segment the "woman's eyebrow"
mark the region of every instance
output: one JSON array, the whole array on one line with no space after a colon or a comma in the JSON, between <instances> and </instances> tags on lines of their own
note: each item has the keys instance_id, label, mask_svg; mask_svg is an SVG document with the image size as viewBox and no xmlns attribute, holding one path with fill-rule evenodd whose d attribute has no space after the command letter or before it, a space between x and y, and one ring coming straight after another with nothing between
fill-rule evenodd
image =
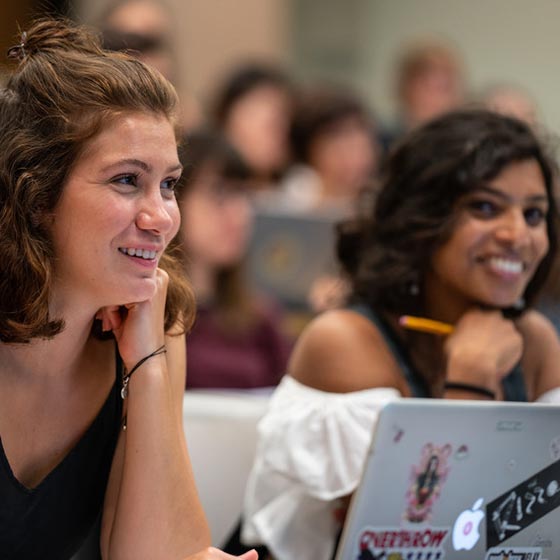
<instances>
[{"instance_id":1,"label":"woman's eyebrow","mask_svg":"<svg viewBox=\"0 0 560 560\"><path fill-rule=\"evenodd\" d=\"M148 173L152 170L152 166L146 162L142 160L135 158L124 158L110 164L102 169L103 172L111 170L113 168L123 165L130 165L138 167L144 171ZM182 171L183 167L181 163L176 164L171 166L165 171L169 173L177 171Z\"/></svg>"},{"instance_id":2,"label":"woman's eyebrow","mask_svg":"<svg viewBox=\"0 0 560 560\"><path fill-rule=\"evenodd\" d=\"M473 190L471 194L476 194L482 192L484 192L508 202L515 200L515 197L511 196L503 191L495 188L488 185L481 185ZM537 202L548 202L548 196L545 194L537 194L522 198L524 201Z\"/></svg>"}]
</instances>

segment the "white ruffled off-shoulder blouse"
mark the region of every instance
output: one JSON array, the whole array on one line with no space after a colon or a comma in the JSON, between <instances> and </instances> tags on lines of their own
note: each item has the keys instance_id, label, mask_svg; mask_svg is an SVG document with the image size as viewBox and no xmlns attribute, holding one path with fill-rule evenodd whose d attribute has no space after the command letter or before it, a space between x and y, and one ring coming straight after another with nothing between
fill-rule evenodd
<instances>
[{"instance_id":1,"label":"white ruffled off-shoulder blouse","mask_svg":"<svg viewBox=\"0 0 560 560\"><path fill-rule=\"evenodd\" d=\"M324 392L305 386L289 376L285 376L271 398L269 409L258 425L258 440L255 460L247 486L243 518L242 540L249 545L265 544L276 560L329 560L333 554L338 525L335 516L339 498L349 495L355 490L359 481L379 411L386 403L400 398L400 393L394 388L379 388L347 393Z\"/></svg>"}]
</instances>

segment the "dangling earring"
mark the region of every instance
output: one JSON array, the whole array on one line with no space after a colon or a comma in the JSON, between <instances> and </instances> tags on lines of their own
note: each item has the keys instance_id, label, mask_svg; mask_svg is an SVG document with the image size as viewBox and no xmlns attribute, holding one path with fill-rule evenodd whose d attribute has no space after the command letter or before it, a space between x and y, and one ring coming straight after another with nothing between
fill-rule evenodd
<instances>
[{"instance_id":1,"label":"dangling earring","mask_svg":"<svg viewBox=\"0 0 560 560\"><path fill-rule=\"evenodd\" d=\"M420 295L420 274L416 271L411 271L409 280L406 285L407 294L411 296L416 297Z\"/></svg>"}]
</instances>

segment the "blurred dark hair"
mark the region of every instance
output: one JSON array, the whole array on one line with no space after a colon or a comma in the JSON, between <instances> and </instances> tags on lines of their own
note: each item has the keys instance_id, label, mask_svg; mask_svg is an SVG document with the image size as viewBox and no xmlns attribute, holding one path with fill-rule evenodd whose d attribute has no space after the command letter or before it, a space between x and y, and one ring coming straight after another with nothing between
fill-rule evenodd
<instances>
[{"instance_id":1,"label":"blurred dark hair","mask_svg":"<svg viewBox=\"0 0 560 560\"><path fill-rule=\"evenodd\" d=\"M374 307L398 313L422 313L422 281L434 251L449 238L455 226L456 206L460 198L495 177L509 164L527 160L537 161L542 173L550 207L546 220L550 248L527 287L524 296L526 303L531 305L546 281L557 253L558 212L554 194L557 167L543 145L529 126L519 120L484 110L472 109L449 113L413 131L398 144L389 156L383 173L380 191L369 215L339 226L338 255L353 284L353 296L364 300ZM420 290L410 288L416 284Z\"/></svg>"},{"instance_id":2,"label":"blurred dark hair","mask_svg":"<svg viewBox=\"0 0 560 560\"><path fill-rule=\"evenodd\" d=\"M269 86L283 90L291 94L293 86L287 74L280 68L271 64L259 63L246 63L234 69L224 80L216 93L213 104L210 109L210 119L216 126L223 127L228 118L232 108L238 100L250 92L261 87Z\"/></svg>"},{"instance_id":3,"label":"blurred dark hair","mask_svg":"<svg viewBox=\"0 0 560 560\"><path fill-rule=\"evenodd\" d=\"M201 169L209 165L224 179L236 181L249 181L252 176L250 169L240 154L220 132L207 128L202 128L190 132L183 136L179 149L179 156L184 168L181 178L176 188L177 196L181 198L196 180Z\"/></svg>"},{"instance_id":4,"label":"blurred dark hair","mask_svg":"<svg viewBox=\"0 0 560 560\"><path fill-rule=\"evenodd\" d=\"M327 133L346 120L353 119L364 124L364 128L370 128L373 135L373 117L359 97L349 90L340 86L322 85L310 89L299 94L295 102L293 115L290 130L290 142L293 155L297 161L308 163L312 144L321 134Z\"/></svg>"},{"instance_id":5,"label":"blurred dark hair","mask_svg":"<svg viewBox=\"0 0 560 560\"><path fill-rule=\"evenodd\" d=\"M187 196L198 180L201 172L205 170L213 170L223 181L247 182L247 188L249 192L249 181L252 177L250 169L236 149L232 146L220 132L206 128L193 131L184 136L180 145L179 156L184 168L182 176L176 188L177 196L181 209ZM216 271L216 291L214 304L220 319L219 324L226 332L235 333L252 326L257 317L257 309L247 285L242 261ZM185 265L188 271L189 257L184 248L180 231L173 243L174 247L182 251Z\"/></svg>"}]
</instances>

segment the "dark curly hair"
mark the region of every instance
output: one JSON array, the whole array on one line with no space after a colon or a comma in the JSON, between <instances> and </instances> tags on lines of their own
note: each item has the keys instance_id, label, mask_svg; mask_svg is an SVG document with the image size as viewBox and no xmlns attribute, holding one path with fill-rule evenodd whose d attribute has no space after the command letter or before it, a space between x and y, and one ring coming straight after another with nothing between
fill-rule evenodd
<instances>
[{"instance_id":1,"label":"dark curly hair","mask_svg":"<svg viewBox=\"0 0 560 560\"><path fill-rule=\"evenodd\" d=\"M0 93L0 262L0 340L4 342L26 342L37 337L46 338L54 336L63 329L63 320L49 315L49 301L54 274L55 256L48 222L59 200L69 173L87 143L111 119L125 112L141 111L163 115L174 124L177 99L174 89L159 73L125 54L107 52L100 47L98 37L87 29L59 19L44 19L36 22L22 35L21 42L9 51L9 56L18 60L19 64ZM192 321L194 302L187 280L182 275L181 267L168 252L159 263L170 275L165 322L167 330L180 319L187 327Z\"/></svg>"},{"instance_id":2,"label":"dark curly hair","mask_svg":"<svg viewBox=\"0 0 560 560\"><path fill-rule=\"evenodd\" d=\"M386 161L380 189L370 214L339 226L338 255L352 282L354 297L365 301L376 308L397 313L423 313L422 280L436 249L446 242L454 228L457 204L460 198L495 177L509 164L530 159L537 162L542 172L550 209L546 217L549 250L526 289L524 299L528 305L532 304L547 279L557 252L558 212L553 190L557 174L556 166L543 144L529 126L519 120L480 109L466 109L446 114L413 131L396 146Z\"/></svg>"},{"instance_id":3,"label":"dark curly hair","mask_svg":"<svg viewBox=\"0 0 560 560\"><path fill-rule=\"evenodd\" d=\"M366 130L370 130L373 138L374 130L374 120L367 107L353 91L342 86L330 84L322 84L301 92L295 103L290 129L290 141L293 154L296 160L304 163L309 163L311 149L317 138L326 133L332 132L337 126L348 120L354 120L361 124Z\"/></svg>"}]
</instances>

